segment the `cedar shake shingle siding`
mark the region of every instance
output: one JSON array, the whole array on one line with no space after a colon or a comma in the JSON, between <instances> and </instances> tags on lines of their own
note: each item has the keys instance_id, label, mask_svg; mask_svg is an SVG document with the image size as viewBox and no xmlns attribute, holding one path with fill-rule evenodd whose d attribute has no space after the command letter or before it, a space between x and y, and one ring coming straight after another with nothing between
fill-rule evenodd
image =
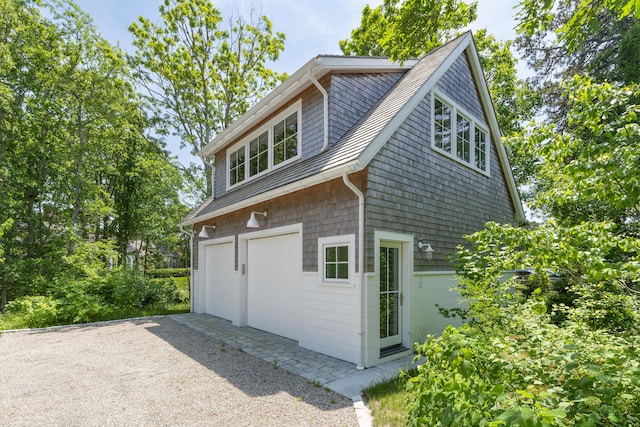
<instances>
[{"instance_id":1,"label":"cedar shake shingle siding","mask_svg":"<svg viewBox=\"0 0 640 427\"><path fill-rule=\"evenodd\" d=\"M367 211L366 215L367 231L367 247L373 247L375 229L412 234L430 243L435 250L434 259L429 261L417 251L414 259L415 271L450 270L454 267L447 261L447 257L453 254L457 245L464 243L463 236L482 229L487 221L510 223L514 221L515 212L498 158L495 146L495 136L491 135L490 159L491 173L490 178L431 149L431 93L429 93L372 160L368 168ZM466 57L461 56L436 85L437 89L460 105L478 121L486 126L486 121ZM367 251L367 271L373 271L373 253Z\"/></svg>"},{"instance_id":2,"label":"cedar shake shingle siding","mask_svg":"<svg viewBox=\"0 0 640 427\"><path fill-rule=\"evenodd\" d=\"M262 203L256 209L268 211L268 217L264 219L260 218L265 228L272 228L299 223L303 223L303 271L314 272L318 271L318 238L337 235L357 234L358 226L358 200L352 191L347 188L341 180L337 179ZM246 223L253 209L249 208L222 215L205 224L210 225L216 224L216 231L210 234L212 238L233 235L237 235L247 232ZM363 187L365 173L362 172L350 178L359 187ZM199 239L195 238L194 269L198 269L197 243ZM238 270L236 249L236 262L235 269Z\"/></svg>"}]
</instances>

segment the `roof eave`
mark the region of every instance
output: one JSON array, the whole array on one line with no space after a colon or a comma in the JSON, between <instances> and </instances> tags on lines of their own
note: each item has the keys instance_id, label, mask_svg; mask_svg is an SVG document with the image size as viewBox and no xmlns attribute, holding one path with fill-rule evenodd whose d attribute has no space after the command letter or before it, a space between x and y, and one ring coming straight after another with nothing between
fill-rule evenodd
<instances>
[{"instance_id":1,"label":"roof eave","mask_svg":"<svg viewBox=\"0 0 640 427\"><path fill-rule=\"evenodd\" d=\"M182 226L192 225L204 221L267 201L271 200L279 196L287 195L297 191L335 179L342 177L344 173L352 173L361 170L364 166L357 161L340 165L330 169L325 170L298 181L293 182L285 185L220 208L202 215L195 215L185 219L177 225Z\"/></svg>"},{"instance_id":2,"label":"roof eave","mask_svg":"<svg viewBox=\"0 0 640 427\"><path fill-rule=\"evenodd\" d=\"M417 61L413 59L405 61L402 65L390 61L386 58L353 57L341 56L329 56L319 55L309 61L285 81L264 97L237 120L220 133L196 154L200 157L209 157L233 141L248 129L263 120L270 112L289 101L308 87L311 83L311 76L317 80L330 72L346 72L350 71L385 72L406 70L412 68Z\"/></svg>"}]
</instances>

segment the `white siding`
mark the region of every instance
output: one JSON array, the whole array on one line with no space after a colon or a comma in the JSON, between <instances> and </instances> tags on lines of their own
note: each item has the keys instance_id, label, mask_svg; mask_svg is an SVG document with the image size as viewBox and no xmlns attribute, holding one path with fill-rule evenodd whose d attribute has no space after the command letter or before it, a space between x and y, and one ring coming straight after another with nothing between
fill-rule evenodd
<instances>
[{"instance_id":1,"label":"white siding","mask_svg":"<svg viewBox=\"0 0 640 427\"><path fill-rule=\"evenodd\" d=\"M457 286L457 281L453 272L424 273L416 272L412 278L411 315L411 338L413 342L424 342L427 334L438 335L450 324L458 327L461 323L460 318L446 318L439 313L436 303L442 308L465 307L460 302L460 294L451 288Z\"/></svg>"},{"instance_id":2,"label":"white siding","mask_svg":"<svg viewBox=\"0 0 640 427\"><path fill-rule=\"evenodd\" d=\"M340 285L327 285L322 283L321 275L317 273L303 273L302 278L303 293L302 298L302 338L299 342L299 346L357 364L359 360L360 337L359 332L359 299L357 289L354 283L358 283L359 277L355 277L351 280L352 284Z\"/></svg>"}]
</instances>

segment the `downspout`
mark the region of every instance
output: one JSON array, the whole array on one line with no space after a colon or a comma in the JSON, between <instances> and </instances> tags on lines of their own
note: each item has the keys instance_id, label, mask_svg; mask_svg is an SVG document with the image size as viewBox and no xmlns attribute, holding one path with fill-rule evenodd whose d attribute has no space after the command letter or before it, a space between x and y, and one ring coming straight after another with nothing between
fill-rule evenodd
<instances>
[{"instance_id":1,"label":"downspout","mask_svg":"<svg viewBox=\"0 0 640 427\"><path fill-rule=\"evenodd\" d=\"M190 303L190 312L194 312L193 302L194 282L193 259L193 230L191 233L184 230L183 225L179 225L181 233L185 234L185 235L189 236L189 240L190 262L190 285L189 289Z\"/></svg>"},{"instance_id":2,"label":"downspout","mask_svg":"<svg viewBox=\"0 0 640 427\"><path fill-rule=\"evenodd\" d=\"M365 368L365 347L366 343L365 330L365 312L364 308L365 302L364 286L365 288L364 255L364 195L361 190L350 181L346 171L343 175L343 181L348 188L355 193L358 198L358 263L360 284L358 294L360 302L359 307L359 323L358 327L360 336L360 354L357 369L361 370Z\"/></svg>"},{"instance_id":3,"label":"downspout","mask_svg":"<svg viewBox=\"0 0 640 427\"><path fill-rule=\"evenodd\" d=\"M208 159L203 156L200 157L203 162L204 163L211 168L211 190L212 188L211 195L211 200L213 200L215 195L215 166L208 161Z\"/></svg>"},{"instance_id":4,"label":"downspout","mask_svg":"<svg viewBox=\"0 0 640 427\"><path fill-rule=\"evenodd\" d=\"M324 137L323 142L323 146L321 150L321 153L326 151L328 147L329 143L329 122L328 113L329 107L328 94L322 86L312 74L312 69L309 69L309 78L311 81L322 94L323 96L323 108L324 112L323 116Z\"/></svg>"}]
</instances>

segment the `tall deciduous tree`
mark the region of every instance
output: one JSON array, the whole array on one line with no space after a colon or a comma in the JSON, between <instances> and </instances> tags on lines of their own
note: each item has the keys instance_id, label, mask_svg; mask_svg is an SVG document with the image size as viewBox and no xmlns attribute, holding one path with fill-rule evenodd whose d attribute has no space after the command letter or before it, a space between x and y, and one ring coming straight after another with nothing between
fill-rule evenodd
<instances>
[{"instance_id":1,"label":"tall deciduous tree","mask_svg":"<svg viewBox=\"0 0 640 427\"><path fill-rule=\"evenodd\" d=\"M150 100L164 118L166 123L180 139L182 146L187 146L195 154L255 102L285 77L270 70L267 66L267 61L276 61L284 47L284 33L273 33L272 25L266 16L253 16L250 23L241 17L230 23L229 28L223 28L223 19L220 13L209 0L166 0L160 8L161 22L157 24L142 17L130 26L134 39L133 43L137 50L130 59L136 71L137 81L147 90ZM207 194L211 194L210 182L208 181ZM205 163L205 170L210 170Z\"/></svg>"},{"instance_id":2,"label":"tall deciduous tree","mask_svg":"<svg viewBox=\"0 0 640 427\"><path fill-rule=\"evenodd\" d=\"M178 195L181 185L180 175L160 142L147 136L150 124L128 73L123 54L100 38L88 17L70 1L1 0L0 19L0 139L0 224L11 218L13 223L0 238L0 246L5 250L5 262L0 264L0 308L10 297L42 293L69 267L67 262L79 241L92 242L103 239L120 242L132 239L157 239L169 227L160 221L146 222L148 211L174 226L180 216ZM124 206L135 206L129 216ZM126 245L121 245L121 256L125 255ZM129 179L133 185L121 185Z\"/></svg>"},{"instance_id":3,"label":"tall deciduous tree","mask_svg":"<svg viewBox=\"0 0 640 427\"><path fill-rule=\"evenodd\" d=\"M635 5L640 6L640 1L630 0L594 0L586 2L524 0L519 4L516 19L519 35L516 41L516 46L535 74L533 81L543 97L547 117L562 127L569 107L566 98L562 96L561 83L578 74L589 76L600 81L615 81L623 83L632 83L640 81L640 50L637 43L640 32L640 10L635 11Z\"/></svg>"},{"instance_id":4,"label":"tall deciduous tree","mask_svg":"<svg viewBox=\"0 0 640 427\"><path fill-rule=\"evenodd\" d=\"M383 4L373 9L368 5L363 9L361 22L360 26L352 31L350 39L340 41L340 47L345 55L388 56L395 60L403 60L422 56L454 37L462 29L466 27L477 18L477 2L468 3L458 0L438 0L434 1L416 0L385 0Z\"/></svg>"},{"instance_id":5,"label":"tall deciduous tree","mask_svg":"<svg viewBox=\"0 0 640 427\"><path fill-rule=\"evenodd\" d=\"M537 183L536 206L566 225L576 225L588 221L608 221L617 224L619 233L640 237L640 177L637 172L640 158L640 104L640 85L624 86L607 83L595 83L586 77L577 77L568 83L566 91L570 106L565 130L559 131L554 124L542 124L528 129L520 144L529 149L539 161L537 169Z\"/></svg>"}]
</instances>

